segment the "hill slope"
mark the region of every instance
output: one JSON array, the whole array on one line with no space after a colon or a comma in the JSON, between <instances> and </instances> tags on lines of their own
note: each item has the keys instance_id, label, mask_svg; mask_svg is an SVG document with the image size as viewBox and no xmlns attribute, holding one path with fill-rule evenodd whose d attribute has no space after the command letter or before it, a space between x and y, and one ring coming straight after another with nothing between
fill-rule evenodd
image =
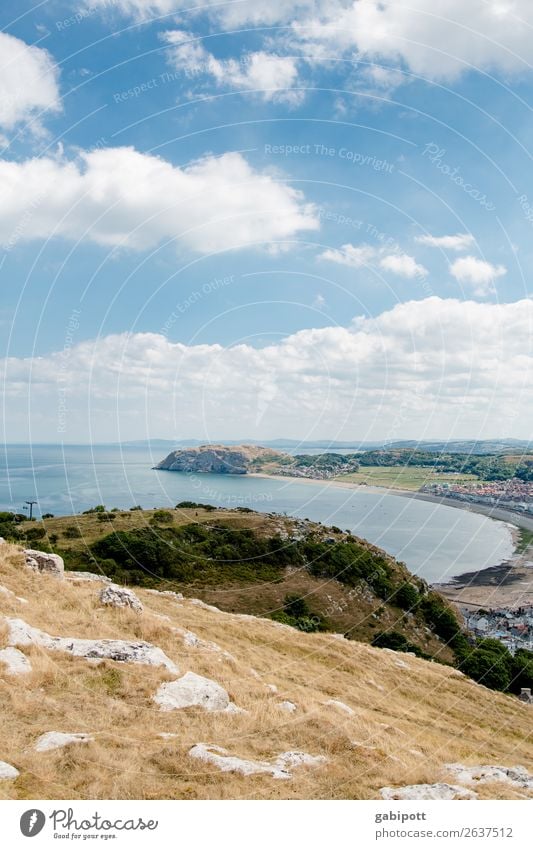
<instances>
[{"instance_id":1,"label":"hill slope","mask_svg":"<svg viewBox=\"0 0 533 849\"><path fill-rule=\"evenodd\" d=\"M31 546L32 534L44 534L39 546L49 540L52 549L64 557L67 568L93 571L97 568L113 580L194 595L227 611L283 618L286 597L299 596L319 628L343 633L352 638L370 642L380 633L394 631L405 639L412 649L447 662L453 661L453 653L448 643L452 634L445 632L440 640L431 611L414 610L413 588L426 589L425 584L384 551L340 529L280 515L217 509L185 502L174 510L101 512L20 524L17 528Z\"/></svg>"},{"instance_id":2,"label":"hill slope","mask_svg":"<svg viewBox=\"0 0 533 849\"><path fill-rule=\"evenodd\" d=\"M0 780L2 798L379 798L381 788L444 782L473 791L464 773L460 779L445 764L527 766L532 763L531 708L510 697L485 689L449 667L346 640L332 634L306 634L272 621L217 611L191 599L136 589L144 610L106 606L99 597L103 584L71 574L62 579L29 570L16 546L2 545L0 551L1 646L19 641L18 649L31 664L31 671L11 675L4 666L0 675L1 759L19 770L16 779ZM190 672L218 682L241 712L211 711L198 706L164 711L154 699L161 687ZM139 652L143 640L164 652L166 666L96 659L94 651L73 640L130 640ZM478 798L530 798L528 778L513 783L503 771L499 781L476 782ZM36 741L49 731L88 735L88 740L52 750L35 751ZM39 646L39 633L73 639ZM26 626L12 621L19 620L34 628L32 642L20 644ZM84 646L90 658L73 656L74 646Z\"/></svg>"}]
</instances>

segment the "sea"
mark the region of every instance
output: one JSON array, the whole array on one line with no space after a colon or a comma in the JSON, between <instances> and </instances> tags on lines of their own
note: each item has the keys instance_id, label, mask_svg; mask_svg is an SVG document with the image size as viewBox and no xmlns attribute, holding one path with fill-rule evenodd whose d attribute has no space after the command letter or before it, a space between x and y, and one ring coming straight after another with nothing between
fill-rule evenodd
<instances>
[{"instance_id":1,"label":"sea","mask_svg":"<svg viewBox=\"0 0 533 849\"><path fill-rule=\"evenodd\" d=\"M513 555L514 547L510 525L475 513L366 488L350 489L326 481L316 484L294 479L179 473L152 469L170 449L121 445L34 445L4 445L0 459L0 509L22 512L28 500L37 502L33 509L36 517L48 512L58 516L81 512L98 504L125 509L139 504L144 508L171 506L186 500L228 507L244 506L262 512L275 512L338 526L370 541L405 563L410 570L431 583L448 581L455 576L496 565Z\"/></svg>"}]
</instances>

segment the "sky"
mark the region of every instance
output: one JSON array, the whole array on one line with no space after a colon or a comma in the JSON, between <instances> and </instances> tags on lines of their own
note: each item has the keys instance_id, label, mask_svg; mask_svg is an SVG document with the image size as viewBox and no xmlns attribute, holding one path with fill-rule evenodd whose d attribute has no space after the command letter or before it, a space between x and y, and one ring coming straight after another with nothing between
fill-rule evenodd
<instances>
[{"instance_id":1,"label":"sky","mask_svg":"<svg viewBox=\"0 0 533 849\"><path fill-rule=\"evenodd\" d=\"M0 366L3 386L2 437L3 441L94 442L152 438L352 440L499 438L530 439L533 408L533 172L531 158L533 134L533 8L529 0L292 0L208 2L177 0L4 0L0 12Z\"/></svg>"}]
</instances>

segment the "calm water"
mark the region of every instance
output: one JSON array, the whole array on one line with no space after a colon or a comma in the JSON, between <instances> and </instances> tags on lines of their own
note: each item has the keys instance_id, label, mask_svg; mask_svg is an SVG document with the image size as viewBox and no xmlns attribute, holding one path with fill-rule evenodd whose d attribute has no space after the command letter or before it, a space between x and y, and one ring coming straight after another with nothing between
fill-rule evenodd
<instances>
[{"instance_id":1,"label":"calm water","mask_svg":"<svg viewBox=\"0 0 533 849\"><path fill-rule=\"evenodd\" d=\"M510 555L514 549L509 528L503 523L461 510L383 493L337 487L331 484L314 485L293 480L277 480L240 476L196 475L152 470L152 466L169 452L164 448L152 453L149 448L110 446L14 446L6 446L1 457L0 509L22 512L23 501L30 499L38 501L37 516L45 512L63 515L81 511L101 502L108 507L128 508L138 503L146 508L176 504L183 499L206 502L221 506L247 506L260 511L285 513L349 529L404 561L412 571L432 582L444 580L458 574L495 565Z\"/></svg>"}]
</instances>

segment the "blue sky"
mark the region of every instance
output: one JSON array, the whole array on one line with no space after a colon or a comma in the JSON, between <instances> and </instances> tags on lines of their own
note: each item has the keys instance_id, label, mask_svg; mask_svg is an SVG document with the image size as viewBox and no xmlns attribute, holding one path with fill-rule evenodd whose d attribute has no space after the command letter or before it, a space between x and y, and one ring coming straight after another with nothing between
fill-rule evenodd
<instances>
[{"instance_id":1,"label":"blue sky","mask_svg":"<svg viewBox=\"0 0 533 849\"><path fill-rule=\"evenodd\" d=\"M428 0L379 4L369 0L306 0L272 4L265 10L248 1L192 9L180 0L89 0L78 5L54 0L39 4L6 2L1 11L0 61L5 70L0 87L0 272L4 284L0 327L9 405L4 435L65 440L155 436L384 438L392 431L382 423L395 417L394 437L527 436L531 325L533 196L531 160L531 9L527 2ZM479 359L509 367L489 380ZM408 337L397 339L386 335L399 319ZM214 374L197 396L187 381L200 382ZM183 377L184 355L198 368ZM360 334L375 353L359 351ZM157 416L164 397L172 408ZM117 376L112 386L101 370ZM313 345L318 361L307 360Z\"/></svg>"}]
</instances>

